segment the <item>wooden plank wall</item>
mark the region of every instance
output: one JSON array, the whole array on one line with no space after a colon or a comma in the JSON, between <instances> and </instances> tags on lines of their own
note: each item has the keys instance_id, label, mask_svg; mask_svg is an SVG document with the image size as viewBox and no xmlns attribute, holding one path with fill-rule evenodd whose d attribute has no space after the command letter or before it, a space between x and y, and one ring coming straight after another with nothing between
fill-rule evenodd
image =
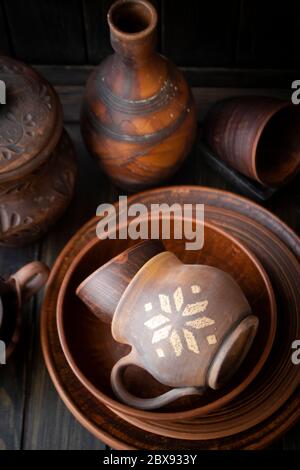
<instances>
[{"instance_id":1,"label":"wooden plank wall","mask_svg":"<svg viewBox=\"0 0 300 470\"><path fill-rule=\"evenodd\" d=\"M297 68L300 64L299 44L300 40L300 2L292 0L273 2L266 0L228 0L224 1L178 0L152 0L157 7L160 16L159 49L171 58L179 65L187 67L218 67L285 68ZM106 14L113 0L25 0L0 0L0 53L9 53L18 58L34 64L70 64L74 65L97 64L110 50Z\"/></svg>"}]
</instances>

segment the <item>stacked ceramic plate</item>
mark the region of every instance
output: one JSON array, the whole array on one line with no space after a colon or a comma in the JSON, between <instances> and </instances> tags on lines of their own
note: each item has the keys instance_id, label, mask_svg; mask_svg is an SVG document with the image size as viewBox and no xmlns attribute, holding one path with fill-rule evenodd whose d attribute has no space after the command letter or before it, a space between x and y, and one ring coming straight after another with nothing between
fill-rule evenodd
<instances>
[{"instance_id":1,"label":"stacked ceramic plate","mask_svg":"<svg viewBox=\"0 0 300 470\"><path fill-rule=\"evenodd\" d=\"M288 227L270 213L251 202L238 196L213 189L194 187L171 187L146 192L130 197L129 203L142 203L149 207L155 203L205 204L205 243L201 250L185 251L185 239L164 241L165 247L186 263L213 265L232 275L244 292L254 313L259 317L259 328L253 344L242 366L227 386L216 391L210 390L201 395L182 398L160 409L153 411L139 410L120 402L111 389L110 376L113 365L130 351L129 346L115 342L111 333L111 327L94 316L76 295L76 288L89 275L135 242L128 240L99 240L96 236L97 218L93 219L80 230L67 245L54 266L44 304L41 329L43 350L49 372L60 395L70 410L82 424L100 439L116 449L239 449L260 448L269 444L295 423L299 415L300 392L300 369L291 361L293 340L300 338L300 269L299 264L300 240ZM130 366L124 376L126 388L137 396L147 398L159 395L167 389L142 369Z\"/></svg>"}]
</instances>

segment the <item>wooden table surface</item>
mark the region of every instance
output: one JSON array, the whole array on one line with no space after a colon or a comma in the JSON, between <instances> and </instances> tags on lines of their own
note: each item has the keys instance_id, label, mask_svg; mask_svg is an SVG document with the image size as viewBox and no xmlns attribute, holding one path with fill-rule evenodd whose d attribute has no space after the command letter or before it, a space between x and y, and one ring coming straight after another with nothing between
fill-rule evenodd
<instances>
[{"instance_id":1,"label":"wooden table surface","mask_svg":"<svg viewBox=\"0 0 300 470\"><path fill-rule=\"evenodd\" d=\"M97 440L80 425L65 407L54 388L45 367L41 351L39 335L39 323L40 311L43 293L24 309L24 323L22 340L16 352L7 365L1 368L0 379L0 449L105 449L105 445ZM39 259L52 266L58 254L75 231L94 214L99 203L116 201L119 192L100 171L85 149L80 135L79 124L79 109L84 83L88 70L75 74L58 74L52 70L44 70L44 74L56 85L64 106L66 127L75 143L78 157L79 173L74 200L63 218L45 238L37 244L20 249L0 248L0 272L8 274L14 272L25 263ZM220 188L238 192L237 188L228 183L221 174L209 167L195 148L184 166L169 184L194 184ZM298 179L293 184L277 193L265 205L299 233L300 223L300 196ZM203 88L194 89L199 109L200 122L211 104L222 97L248 93L271 94L277 96L284 96L288 93L283 90L268 90L229 88ZM294 449L300 450L300 424L274 445L275 448Z\"/></svg>"}]
</instances>

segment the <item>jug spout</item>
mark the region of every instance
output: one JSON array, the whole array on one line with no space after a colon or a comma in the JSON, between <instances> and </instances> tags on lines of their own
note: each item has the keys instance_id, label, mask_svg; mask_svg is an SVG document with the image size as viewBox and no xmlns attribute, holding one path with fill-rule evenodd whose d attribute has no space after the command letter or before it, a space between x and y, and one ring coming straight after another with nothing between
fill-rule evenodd
<instances>
[{"instance_id":1,"label":"jug spout","mask_svg":"<svg viewBox=\"0 0 300 470\"><path fill-rule=\"evenodd\" d=\"M165 251L163 243L159 240L148 240L139 243L131 247L124 252L115 257L92 274L77 288L76 293L92 312L100 319L106 323L111 323L116 309L123 294L133 278L144 265L145 263L158 254Z\"/></svg>"}]
</instances>

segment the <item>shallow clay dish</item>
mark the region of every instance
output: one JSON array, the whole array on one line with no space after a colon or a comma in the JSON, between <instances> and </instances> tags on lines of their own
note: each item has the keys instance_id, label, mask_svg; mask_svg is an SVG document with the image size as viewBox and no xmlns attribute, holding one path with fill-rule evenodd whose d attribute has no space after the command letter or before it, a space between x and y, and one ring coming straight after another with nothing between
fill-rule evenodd
<instances>
[{"instance_id":1,"label":"shallow clay dish","mask_svg":"<svg viewBox=\"0 0 300 470\"><path fill-rule=\"evenodd\" d=\"M259 318L259 328L249 353L240 369L227 386L216 391L209 389L202 395L194 395L180 399L156 411L140 410L121 403L115 396L111 388L110 377L112 368L120 358L126 356L130 350L129 346L116 343L111 334L111 327L94 317L80 299L75 294L77 286L88 276L98 268L133 244L131 240L100 240L96 237L76 257L64 279L58 299L57 315L58 329L62 347L72 370L85 387L97 398L111 408L125 414L144 419L163 420L179 420L193 418L220 408L232 400L246 388L261 370L271 350L276 330L276 304L271 284L263 268L254 256L238 242L229 235L209 223L205 223L204 240L204 247L197 251L185 251L186 240L172 240L164 241L165 248L174 253L186 264L198 264L214 266L230 274L237 282L246 296L254 314ZM124 377L125 388L136 396L144 398L159 396L169 389L153 379L145 370L131 365L126 371Z\"/></svg>"},{"instance_id":2,"label":"shallow clay dish","mask_svg":"<svg viewBox=\"0 0 300 470\"><path fill-rule=\"evenodd\" d=\"M266 210L244 198L219 190L189 186L182 188L163 188L134 196L129 201L150 204L154 202L169 202L214 204L214 209L206 205L206 220L211 220L243 239L263 263L271 279L279 306L278 317L280 325L280 334L276 336L270 364L238 399L237 403L233 402L235 409L225 407L222 415L209 414L210 424L203 422L203 434L207 430L204 438L196 440L170 439L149 432L143 431L119 418L85 389L69 367L59 343L55 314L58 294L63 279L73 259L94 236L98 219L94 218L78 231L59 256L52 272L42 312L41 339L45 360L52 379L61 397L69 409L80 422L99 439L117 449L177 450L224 449L255 449L265 447L278 438L298 421L300 414L299 373L290 360L290 346L296 335L300 336L299 313L299 268L300 242L296 234L285 224ZM232 433L225 438L217 438L218 430L221 426L232 429ZM268 387L270 373L273 379L278 375L278 382ZM250 235L253 231L260 239L259 243ZM239 424L241 416L245 430L243 432ZM244 407L243 400L248 401L248 407ZM250 217L239 217L243 214ZM224 212L223 208L230 209ZM280 243L280 238L285 244ZM249 230L250 236L246 236Z\"/></svg>"}]
</instances>

